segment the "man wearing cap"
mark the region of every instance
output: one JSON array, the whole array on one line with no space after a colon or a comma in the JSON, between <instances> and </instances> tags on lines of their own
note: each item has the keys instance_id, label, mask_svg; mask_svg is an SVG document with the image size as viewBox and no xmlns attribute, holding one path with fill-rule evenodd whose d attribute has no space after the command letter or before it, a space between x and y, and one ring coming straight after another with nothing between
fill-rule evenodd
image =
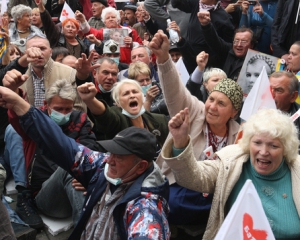
<instances>
[{"instance_id":1,"label":"man wearing cap","mask_svg":"<svg viewBox=\"0 0 300 240\"><path fill-rule=\"evenodd\" d=\"M79 144L73 139L69 138L62 133L58 126L39 110L31 106L15 93L8 89L0 86L0 105L13 110L20 117L20 123L26 134L36 142L48 156L55 160L57 164L74 176L87 190L86 200L83 208L83 212L69 239L88 239L92 238L101 239L132 239L137 237L141 239L170 239L170 233L167 220L168 206L167 202L168 196L168 182L161 173L158 167L153 161L156 151L156 137L145 129L130 127L120 132L111 140L102 141L98 142L105 152L111 152L109 154L93 151L84 146Z\"/></svg>"},{"instance_id":2,"label":"man wearing cap","mask_svg":"<svg viewBox=\"0 0 300 240\"><path fill-rule=\"evenodd\" d=\"M123 24L124 26L128 26L133 27L134 23L135 25L137 21L135 14L136 10L137 10L137 6L136 5L129 2L125 4L123 8L124 12L125 19L124 20Z\"/></svg>"},{"instance_id":3,"label":"man wearing cap","mask_svg":"<svg viewBox=\"0 0 300 240\"><path fill-rule=\"evenodd\" d=\"M94 28L99 30L101 28L105 27L105 25L102 21L101 18L102 10L106 7L108 6L106 0L91 0L92 6L92 12L93 16L88 20L89 25Z\"/></svg>"}]
</instances>

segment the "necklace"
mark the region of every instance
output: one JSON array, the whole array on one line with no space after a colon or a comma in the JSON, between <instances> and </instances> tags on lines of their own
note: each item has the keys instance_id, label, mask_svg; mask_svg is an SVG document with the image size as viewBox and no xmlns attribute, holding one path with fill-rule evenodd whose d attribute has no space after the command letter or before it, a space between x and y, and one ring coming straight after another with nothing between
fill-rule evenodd
<instances>
[{"instance_id":1,"label":"necklace","mask_svg":"<svg viewBox=\"0 0 300 240\"><path fill-rule=\"evenodd\" d=\"M219 137L212 132L210 128L209 124L207 124L208 128L208 132L209 146L212 146L214 154L219 148L219 146L223 141L222 147L227 145L228 135L228 125L227 128L226 133L223 138L222 138L219 140L217 139L221 137Z\"/></svg>"},{"instance_id":2,"label":"necklace","mask_svg":"<svg viewBox=\"0 0 300 240\"><path fill-rule=\"evenodd\" d=\"M17 32L20 33L27 33L29 29L28 29L24 31L18 30L17 28Z\"/></svg>"}]
</instances>

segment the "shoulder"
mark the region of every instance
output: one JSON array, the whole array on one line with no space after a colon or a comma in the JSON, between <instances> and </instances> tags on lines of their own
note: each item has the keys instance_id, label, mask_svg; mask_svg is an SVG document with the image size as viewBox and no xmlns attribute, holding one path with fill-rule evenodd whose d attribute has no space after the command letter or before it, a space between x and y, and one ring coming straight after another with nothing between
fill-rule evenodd
<instances>
[{"instance_id":1,"label":"shoulder","mask_svg":"<svg viewBox=\"0 0 300 240\"><path fill-rule=\"evenodd\" d=\"M249 154L245 153L241 147L237 144L232 144L234 145L229 145L221 149L221 150L216 153L218 155L219 159L229 161L235 161L240 158L243 157L247 157L248 159Z\"/></svg>"}]
</instances>

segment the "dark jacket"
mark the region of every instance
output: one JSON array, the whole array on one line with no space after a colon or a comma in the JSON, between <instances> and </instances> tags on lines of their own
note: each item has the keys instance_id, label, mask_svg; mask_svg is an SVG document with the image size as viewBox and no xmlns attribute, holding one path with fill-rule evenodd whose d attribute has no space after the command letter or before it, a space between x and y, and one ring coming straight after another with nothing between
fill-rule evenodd
<instances>
[{"instance_id":1,"label":"dark jacket","mask_svg":"<svg viewBox=\"0 0 300 240\"><path fill-rule=\"evenodd\" d=\"M57 165L55 164L53 159L47 157L43 151L37 147L37 144L30 138L27 135L23 130L20 125L18 116L12 111L10 109L8 112L10 122L19 135L23 138L23 142L27 174L28 178L28 183L33 193L37 193L41 189L43 182L47 180L57 169ZM70 121L64 125L60 126L62 133L69 137L73 139L77 142L90 148L94 150L100 150L99 144L97 144L95 135L91 130L91 126L90 122L87 118L87 114L76 110L73 110L70 116ZM49 118L47 109L43 109L43 113Z\"/></svg>"},{"instance_id":2,"label":"dark jacket","mask_svg":"<svg viewBox=\"0 0 300 240\"><path fill-rule=\"evenodd\" d=\"M212 48L210 44L203 35L203 31L197 15L199 11L199 0L171 0L173 7L177 8L186 13L191 13L187 31L187 36L185 39L185 44L178 44L185 65L190 75L197 66L196 61L196 57L202 50L210 54L207 67L220 67L220 63L218 53ZM220 38L226 42L231 42L234 34L234 27L231 20L231 16L220 6L214 10L210 10L211 23L214 27Z\"/></svg>"},{"instance_id":3,"label":"dark jacket","mask_svg":"<svg viewBox=\"0 0 300 240\"><path fill-rule=\"evenodd\" d=\"M191 82L191 78L187 81L186 87L190 92L192 95L196 97L201 101L205 103L208 97L208 94L203 84L199 84L192 81Z\"/></svg>"},{"instance_id":4,"label":"dark jacket","mask_svg":"<svg viewBox=\"0 0 300 240\"><path fill-rule=\"evenodd\" d=\"M296 38L297 26L299 30L299 19L297 25L295 25L295 21L297 10L297 6L295 10L295 6L300 2L295 0L278 0L277 8L276 12L274 16L272 28L271 33L271 42L273 50L273 55L277 57L281 58L281 56L288 53L290 47L295 41L300 40Z\"/></svg>"},{"instance_id":5,"label":"dark jacket","mask_svg":"<svg viewBox=\"0 0 300 240\"><path fill-rule=\"evenodd\" d=\"M103 173L105 154L93 151L75 142L75 140L69 138L60 131L59 126L52 121L44 114L39 110L32 107L27 113L20 117L20 122L22 127L27 135L34 140L43 151L61 167L67 171L72 175L87 189L87 193L85 205L82 214L69 239L80 239L82 231L85 229L86 224L90 217L94 207L100 199L106 188L107 182ZM147 229L152 228L158 229L162 239L166 239L165 235L161 232L168 232L168 225L166 220L168 192L168 181L161 174L156 164L153 167L151 167L138 177L130 187L124 194L113 212L114 221L121 239L129 239L128 230L125 225L129 221L134 221L138 225L138 223L145 224ZM152 208L147 210L153 218L151 221L143 222L143 218L138 216L142 214L144 209L138 205L140 214L131 216L125 219L131 209L137 207L137 204L144 200L152 202ZM142 185L145 179L155 173L160 174L162 181L159 183L152 183L151 187L145 187ZM136 232L131 235L138 236L139 227L136 227ZM150 235L139 239L151 239Z\"/></svg>"},{"instance_id":6,"label":"dark jacket","mask_svg":"<svg viewBox=\"0 0 300 240\"><path fill-rule=\"evenodd\" d=\"M107 139L111 139L118 133L124 129L133 126L130 118L122 114L122 109L116 106L110 107L105 101L101 100L101 102L105 105L106 109L104 113L98 116L94 116L96 121L94 127L102 135L101 139L105 140ZM168 129L168 122L166 116L162 114L158 114L150 113L146 111L142 116L145 126L152 134L156 135L157 141L160 147L162 147L169 132Z\"/></svg>"},{"instance_id":7,"label":"dark jacket","mask_svg":"<svg viewBox=\"0 0 300 240\"><path fill-rule=\"evenodd\" d=\"M0 149L4 149L4 145L5 145L4 141L4 137L6 126L7 128L8 122L7 109L4 108L0 106ZM19 71L23 74L27 71L27 67L23 67L19 65L18 60L19 59L16 59L6 66L0 69L0 77L1 81L0 82L0 86L3 86L3 79L7 71L9 71L13 69L15 69Z\"/></svg>"},{"instance_id":8,"label":"dark jacket","mask_svg":"<svg viewBox=\"0 0 300 240\"><path fill-rule=\"evenodd\" d=\"M41 18L45 31L46 36L50 43L50 47L53 48L59 46L66 47L66 40L63 34L60 30L54 23L48 11L46 9L44 12L40 13ZM81 49L81 53L85 53L87 57L89 54L88 48L86 46L83 41L76 37L76 39L80 45Z\"/></svg>"},{"instance_id":9,"label":"dark jacket","mask_svg":"<svg viewBox=\"0 0 300 240\"><path fill-rule=\"evenodd\" d=\"M245 56L240 58L236 56L232 48L232 43L225 42L222 38L219 37L213 25L211 23L206 26L202 26L202 31L207 43L210 47L212 49L216 52L219 60L218 61L224 65L221 67L227 75L227 77L232 79L236 81L238 77L244 61L245 57Z\"/></svg>"}]
</instances>

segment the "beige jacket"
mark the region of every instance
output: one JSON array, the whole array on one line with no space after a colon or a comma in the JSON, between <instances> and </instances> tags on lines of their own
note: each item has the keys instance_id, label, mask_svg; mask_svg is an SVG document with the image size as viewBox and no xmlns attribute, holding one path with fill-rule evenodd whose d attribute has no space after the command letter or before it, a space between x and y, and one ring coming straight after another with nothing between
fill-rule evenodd
<instances>
[{"instance_id":1,"label":"beige jacket","mask_svg":"<svg viewBox=\"0 0 300 240\"><path fill-rule=\"evenodd\" d=\"M176 68L170 57L169 60L163 64L158 64L158 71L159 77L165 100L170 116L171 117L175 116L179 111L184 109L185 107L189 108L190 117L190 121L191 125L190 130L191 142L192 140L194 154L197 160L199 159L203 151L205 150L206 140L204 135L206 127L205 114L205 106L203 102L199 101L196 97L192 96L183 84L179 76ZM163 173L168 179L170 184L174 184L175 179L169 167L164 161L160 155L156 162L160 167ZM228 145L233 144L239 129L239 124L233 120L229 120L229 128ZM167 140L172 138L171 134L169 134Z\"/></svg>"},{"instance_id":2,"label":"beige jacket","mask_svg":"<svg viewBox=\"0 0 300 240\"><path fill-rule=\"evenodd\" d=\"M196 161L193 152L194 151L191 142L189 144L183 152L178 157L172 157L172 149L173 141L172 139L165 143L161 153L163 158L171 168L178 184L184 187L200 192L214 193L212 205L209 218L203 240L207 240L214 239L225 218L224 213L224 208L230 193L241 175L243 164L249 160L249 154L245 154L238 145L231 145L221 149L217 154L220 160ZM299 215L300 217L300 155L297 160L292 166L289 166L291 173L293 197Z\"/></svg>"},{"instance_id":3,"label":"beige jacket","mask_svg":"<svg viewBox=\"0 0 300 240\"><path fill-rule=\"evenodd\" d=\"M76 70L70 67L57 62L55 62L50 58L44 68L44 76L45 92L56 80L65 79L67 80L76 86ZM32 75L31 70L31 66L29 63L28 69L26 73L29 77L27 80L21 87L25 92L28 100L31 105L34 105L34 92ZM74 105L74 109L86 112L86 106L79 96L78 95Z\"/></svg>"}]
</instances>

